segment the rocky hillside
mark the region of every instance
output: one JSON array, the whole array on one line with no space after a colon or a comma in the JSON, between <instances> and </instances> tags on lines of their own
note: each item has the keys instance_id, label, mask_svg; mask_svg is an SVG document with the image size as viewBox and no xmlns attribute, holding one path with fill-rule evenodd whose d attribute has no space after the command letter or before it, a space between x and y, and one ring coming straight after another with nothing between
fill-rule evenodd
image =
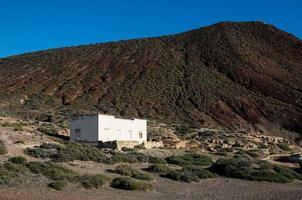
<instances>
[{"instance_id":1,"label":"rocky hillside","mask_svg":"<svg viewBox=\"0 0 302 200\"><path fill-rule=\"evenodd\" d=\"M295 37L272 26L259 22L245 22L241 23L225 22L175 35L155 38L142 39L48 50L0 59L0 108L7 112L18 113L24 116L41 118L47 120L52 120L53 116L68 116L72 114L98 112L114 114L124 116L134 116L204 127L215 127L252 132L256 131L271 134L281 134L286 135L301 133L302 125L302 42Z\"/></svg>"}]
</instances>

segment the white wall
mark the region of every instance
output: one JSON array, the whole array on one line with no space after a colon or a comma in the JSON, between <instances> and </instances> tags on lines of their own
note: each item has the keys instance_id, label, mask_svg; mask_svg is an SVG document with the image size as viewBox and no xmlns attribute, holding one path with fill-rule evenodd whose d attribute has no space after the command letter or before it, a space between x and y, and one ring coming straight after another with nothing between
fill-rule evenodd
<instances>
[{"instance_id":1,"label":"white wall","mask_svg":"<svg viewBox=\"0 0 302 200\"><path fill-rule=\"evenodd\" d=\"M138 141L140 142L147 141L147 121L140 119L124 119L116 118L110 115L104 115L98 114L100 115L87 116L83 116L76 118L72 119L70 125L70 139L74 141L82 141L89 142L104 141L102 142L119 140L120 141ZM81 129L80 137L76 137L75 130L77 129ZM140 131L142 135L142 139L139 136Z\"/></svg>"},{"instance_id":2,"label":"white wall","mask_svg":"<svg viewBox=\"0 0 302 200\"><path fill-rule=\"evenodd\" d=\"M138 141L142 142L147 140L147 122L146 120L138 119L125 119L115 118L114 116L106 115L99 115L99 141L104 141L102 142L118 140L121 141ZM143 133L142 134L142 138L139 138L139 132Z\"/></svg>"},{"instance_id":3,"label":"white wall","mask_svg":"<svg viewBox=\"0 0 302 200\"><path fill-rule=\"evenodd\" d=\"M70 123L70 140L75 141L95 142L98 141L98 115L93 115L91 116L83 116L72 119ZM80 129L80 137L76 137L75 131L76 129Z\"/></svg>"}]
</instances>

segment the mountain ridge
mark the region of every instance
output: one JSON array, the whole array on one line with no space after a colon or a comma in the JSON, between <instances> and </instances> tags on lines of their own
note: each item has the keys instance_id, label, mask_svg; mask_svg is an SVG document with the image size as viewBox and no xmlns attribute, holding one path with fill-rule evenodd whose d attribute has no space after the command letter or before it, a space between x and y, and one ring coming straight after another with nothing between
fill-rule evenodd
<instances>
[{"instance_id":1,"label":"mountain ridge","mask_svg":"<svg viewBox=\"0 0 302 200\"><path fill-rule=\"evenodd\" d=\"M0 86L2 109L25 114L38 113L42 115L46 113L60 114L67 116L81 111L85 113L98 112L129 116L144 117L209 127L222 127L233 130L260 131L269 134L279 134L284 135L301 134L302 114L302 42L297 38L272 26L259 22L224 22L186 32L173 35L123 41L54 49L0 59Z\"/></svg>"}]
</instances>

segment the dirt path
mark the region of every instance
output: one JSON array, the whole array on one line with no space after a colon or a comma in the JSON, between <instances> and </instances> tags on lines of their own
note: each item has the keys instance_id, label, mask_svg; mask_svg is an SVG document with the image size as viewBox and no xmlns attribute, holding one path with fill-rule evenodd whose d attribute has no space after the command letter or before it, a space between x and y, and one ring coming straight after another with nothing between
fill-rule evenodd
<instances>
[{"instance_id":1,"label":"dirt path","mask_svg":"<svg viewBox=\"0 0 302 200\"><path fill-rule=\"evenodd\" d=\"M220 178L204 180L199 183L192 184L177 182L161 178L156 179L155 189L153 191L145 192L119 190L108 187L108 186L98 190L87 190L74 186L69 186L62 192L55 191L46 187L34 186L30 187L26 184L20 188L12 188L0 189L0 200L56 200L60 199L69 200L118 200L135 199L139 200L144 199L146 200L151 199L172 200L185 199L198 199L237 200L248 200L250 199L255 200L259 199L264 200L268 199L297 200L302 197L302 182L298 182L289 184L282 184L250 181Z\"/></svg>"}]
</instances>

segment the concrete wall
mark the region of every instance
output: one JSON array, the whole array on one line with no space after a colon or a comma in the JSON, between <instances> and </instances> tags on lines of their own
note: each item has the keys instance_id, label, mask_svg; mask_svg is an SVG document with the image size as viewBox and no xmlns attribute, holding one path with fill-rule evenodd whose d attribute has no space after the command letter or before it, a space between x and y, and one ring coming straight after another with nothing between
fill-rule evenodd
<instances>
[{"instance_id":1,"label":"concrete wall","mask_svg":"<svg viewBox=\"0 0 302 200\"><path fill-rule=\"evenodd\" d=\"M100 115L84 116L78 117L71 120L70 125L70 131L71 137L70 135L71 140L75 141L92 142L101 141L105 142L110 141L137 141L141 143L147 140L147 121L140 119L124 119L116 118L110 115L104 115L98 114ZM79 132L80 129L80 134L75 132Z\"/></svg>"},{"instance_id":2,"label":"concrete wall","mask_svg":"<svg viewBox=\"0 0 302 200\"><path fill-rule=\"evenodd\" d=\"M114 116L106 115L101 115L100 113L99 118L99 141L107 142L108 141L116 141L114 140L123 141L137 141L142 142L147 140L147 122L146 120L138 119L127 119L115 118ZM140 139L140 132L142 137Z\"/></svg>"},{"instance_id":3,"label":"concrete wall","mask_svg":"<svg viewBox=\"0 0 302 200\"><path fill-rule=\"evenodd\" d=\"M75 118L72 119L70 123L70 140L74 141L93 142L97 142L98 140L98 115L93 115L91 116L83 116ZM77 135L76 133L76 129L78 129L80 130L80 134Z\"/></svg>"}]
</instances>

